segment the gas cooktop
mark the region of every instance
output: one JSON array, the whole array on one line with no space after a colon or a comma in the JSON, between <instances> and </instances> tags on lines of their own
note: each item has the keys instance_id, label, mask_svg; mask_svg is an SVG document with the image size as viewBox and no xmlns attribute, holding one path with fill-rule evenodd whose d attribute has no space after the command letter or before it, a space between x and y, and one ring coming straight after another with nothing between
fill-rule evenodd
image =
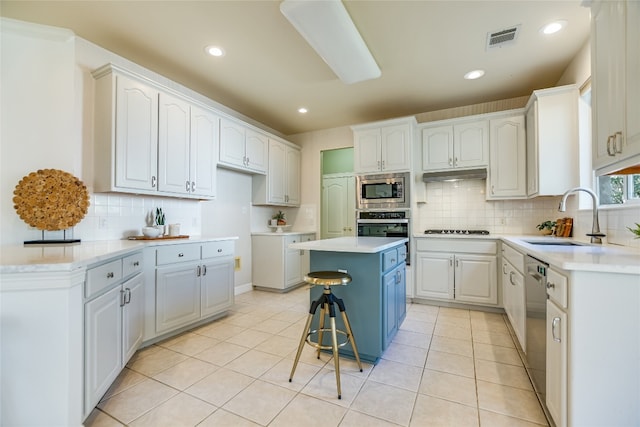
<instances>
[{"instance_id":1,"label":"gas cooktop","mask_svg":"<svg viewBox=\"0 0 640 427\"><path fill-rule=\"evenodd\" d=\"M451 229L429 229L424 232L426 234L443 234L466 235L489 235L489 230L473 230Z\"/></svg>"}]
</instances>

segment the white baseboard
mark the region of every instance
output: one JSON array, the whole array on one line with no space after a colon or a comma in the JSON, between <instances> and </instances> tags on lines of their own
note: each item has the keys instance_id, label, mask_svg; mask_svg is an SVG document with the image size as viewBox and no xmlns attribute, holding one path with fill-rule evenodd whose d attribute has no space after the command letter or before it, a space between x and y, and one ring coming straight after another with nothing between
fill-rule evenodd
<instances>
[{"instance_id":1,"label":"white baseboard","mask_svg":"<svg viewBox=\"0 0 640 427\"><path fill-rule=\"evenodd\" d=\"M253 287L251 283L247 283L249 284L245 284L238 286L237 285L234 289L234 295L239 295L244 293L249 292L253 290Z\"/></svg>"}]
</instances>

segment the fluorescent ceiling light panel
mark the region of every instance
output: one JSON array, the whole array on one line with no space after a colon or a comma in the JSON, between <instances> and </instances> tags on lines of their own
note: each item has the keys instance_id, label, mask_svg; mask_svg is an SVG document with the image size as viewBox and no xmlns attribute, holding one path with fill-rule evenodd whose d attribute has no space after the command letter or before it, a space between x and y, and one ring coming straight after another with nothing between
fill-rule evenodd
<instances>
[{"instance_id":1,"label":"fluorescent ceiling light panel","mask_svg":"<svg viewBox=\"0 0 640 427\"><path fill-rule=\"evenodd\" d=\"M341 1L337 0L284 0L280 5L281 12L342 81L346 84L350 84L380 77L381 73L379 68Z\"/></svg>"}]
</instances>

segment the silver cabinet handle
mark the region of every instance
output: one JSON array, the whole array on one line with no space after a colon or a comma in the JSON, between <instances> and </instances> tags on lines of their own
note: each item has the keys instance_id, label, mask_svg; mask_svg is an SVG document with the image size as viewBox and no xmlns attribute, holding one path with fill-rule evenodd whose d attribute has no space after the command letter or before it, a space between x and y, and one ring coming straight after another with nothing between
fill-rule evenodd
<instances>
[{"instance_id":1,"label":"silver cabinet handle","mask_svg":"<svg viewBox=\"0 0 640 427\"><path fill-rule=\"evenodd\" d=\"M614 154L618 154L622 153L622 141L622 135L623 136L621 131L619 131L614 134L613 138L614 144L613 143L614 149ZM618 141L620 141L620 144L618 144Z\"/></svg>"},{"instance_id":2,"label":"silver cabinet handle","mask_svg":"<svg viewBox=\"0 0 640 427\"><path fill-rule=\"evenodd\" d=\"M198 265L196 271L196 276L199 277L201 276L201 271L202 273L201 267L202 266Z\"/></svg>"},{"instance_id":3,"label":"silver cabinet handle","mask_svg":"<svg viewBox=\"0 0 640 427\"><path fill-rule=\"evenodd\" d=\"M457 166L458 160L458 159L456 156L454 159L454 166Z\"/></svg>"},{"instance_id":4,"label":"silver cabinet handle","mask_svg":"<svg viewBox=\"0 0 640 427\"><path fill-rule=\"evenodd\" d=\"M179 257L184 257L184 254L183 253L179 253L178 256Z\"/></svg>"},{"instance_id":5,"label":"silver cabinet handle","mask_svg":"<svg viewBox=\"0 0 640 427\"><path fill-rule=\"evenodd\" d=\"M125 304L129 304L131 300L131 290L130 288L126 288L125 291Z\"/></svg>"},{"instance_id":6,"label":"silver cabinet handle","mask_svg":"<svg viewBox=\"0 0 640 427\"><path fill-rule=\"evenodd\" d=\"M607 155L610 156L614 156L615 154L611 149L611 142L613 137L614 136L610 135L607 138L606 147Z\"/></svg>"},{"instance_id":7,"label":"silver cabinet handle","mask_svg":"<svg viewBox=\"0 0 640 427\"><path fill-rule=\"evenodd\" d=\"M448 162L451 167L453 164L453 162L452 157L451 159L450 157Z\"/></svg>"},{"instance_id":8,"label":"silver cabinet handle","mask_svg":"<svg viewBox=\"0 0 640 427\"><path fill-rule=\"evenodd\" d=\"M190 184L188 180L187 179L185 188L186 192L189 192L190 190Z\"/></svg>"},{"instance_id":9,"label":"silver cabinet handle","mask_svg":"<svg viewBox=\"0 0 640 427\"><path fill-rule=\"evenodd\" d=\"M546 284L546 288L549 289L553 289L555 288L555 284L552 282L547 282Z\"/></svg>"},{"instance_id":10,"label":"silver cabinet handle","mask_svg":"<svg viewBox=\"0 0 640 427\"><path fill-rule=\"evenodd\" d=\"M218 251L216 252L220 253L224 250L221 248L220 248L216 250Z\"/></svg>"},{"instance_id":11,"label":"silver cabinet handle","mask_svg":"<svg viewBox=\"0 0 640 427\"><path fill-rule=\"evenodd\" d=\"M156 186L157 179L156 176L152 176L151 179L151 185L154 189Z\"/></svg>"},{"instance_id":12,"label":"silver cabinet handle","mask_svg":"<svg viewBox=\"0 0 640 427\"><path fill-rule=\"evenodd\" d=\"M206 265L203 265L202 268L202 276L205 276L207 274L207 270Z\"/></svg>"},{"instance_id":13,"label":"silver cabinet handle","mask_svg":"<svg viewBox=\"0 0 640 427\"><path fill-rule=\"evenodd\" d=\"M460 267L459 266L459 259L456 258L455 263L456 268Z\"/></svg>"},{"instance_id":14,"label":"silver cabinet handle","mask_svg":"<svg viewBox=\"0 0 640 427\"><path fill-rule=\"evenodd\" d=\"M112 272L108 272L106 276L109 279L114 278L114 273Z\"/></svg>"},{"instance_id":15,"label":"silver cabinet handle","mask_svg":"<svg viewBox=\"0 0 640 427\"><path fill-rule=\"evenodd\" d=\"M451 258L450 257L449 262L450 266L453 266L453 259Z\"/></svg>"},{"instance_id":16,"label":"silver cabinet handle","mask_svg":"<svg viewBox=\"0 0 640 427\"><path fill-rule=\"evenodd\" d=\"M191 184L191 192L195 192L196 186L195 181L192 181Z\"/></svg>"},{"instance_id":17,"label":"silver cabinet handle","mask_svg":"<svg viewBox=\"0 0 640 427\"><path fill-rule=\"evenodd\" d=\"M120 307L123 307L126 303L125 290L120 290Z\"/></svg>"},{"instance_id":18,"label":"silver cabinet handle","mask_svg":"<svg viewBox=\"0 0 640 427\"><path fill-rule=\"evenodd\" d=\"M494 194L495 194L495 185L492 185L491 188L491 193Z\"/></svg>"},{"instance_id":19,"label":"silver cabinet handle","mask_svg":"<svg viewBox=\"0 0 640 427\"><path fill-rule=\"evenodd\" d=\"M561 320L559 317L554 317L552 321L552 336L554 341L557 342L561 342L561 337L557 337L556 334L556 329L559 324L560 324Z\"/></svg>"},{"instance_id":20,"label":"silver cabinet handle","mask_svg":"<svg viewBox=\"0 0 640 427\"><path fill-rule=\"evenodd\" d=\"M250 161L249 157L246 157L246 166L249 166L250 165Z\"/></svg>"},{"instance_id":21,"label":"silver cabinet handle","mask_svg":"<svg viewBox=\"0 0 640 427\"><path fill-rule=\"evenodd\" d=\"M513 279L513 278L515 274L514 270L513 272L512 270L509 275L509 277L510 283L514 286L516 286L516 284Z\"/></svg>"},{"instance_id":22,"label":"silver cabinet handle","mask_svg":"<svg viewBox=\"0 0 640 427\"><path fill-rule=\"evenodd\" d=\"M384 170L386 168L385 163L384 159L383 161L382 159L382 169Z\"/></svg>"},{"instance_id":23,"label":"silver cabinet handle","mask_svg":"<svg viewBox=\"0 0 640 427\"><path fill-rule=\"evenodd\" d=\"M505 262L503 265L502 271L504 272L502 273L506 275L507 271L506 273L506 268L507 266Z\"/></svg>"},{"instance_id":24,"label":"silver cabinet handle","mask_svg":"<svg viewBox=\"0 0 640 427\"><path fill-rule=\"evenodd\" d=\"M133 264L134 267L136 267L140 265L139 261L135 261Z\"/></svg>"}]
</instances>

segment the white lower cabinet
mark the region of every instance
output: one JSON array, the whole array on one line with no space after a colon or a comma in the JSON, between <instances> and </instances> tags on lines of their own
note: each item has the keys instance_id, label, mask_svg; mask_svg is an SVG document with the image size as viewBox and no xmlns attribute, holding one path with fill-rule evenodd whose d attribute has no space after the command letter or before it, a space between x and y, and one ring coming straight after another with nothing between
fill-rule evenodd
<instances>
[{"instance_id":1,"label":"white lower cabinet","mask_svg":"<svg viewBox=\"0 0 640 427\"><path fill-rule=\"evenodd\" d=\"M501 274L503 306L517 338L522 349L526 353L526 301L524 267L524 255L505 243L502 243L502 266Z\"/></svg>"},{"instance_id":2,"label":"white lower cabinet","mask_svg":"<svg viewBox=\"0 0 640 427\"><path fill-rule=\"evenodd\" d=\"M140 253L109 261L98 266L87 269L87 278L85 286L85 307L84 311L85 339L84 414L88 415L108 389L134 353L141 346L144 328L144 279L142 273L142 255Z\"/></svg>"},{"instance_id":3,"label":"white lower cabinet","mask_svg":"<svg viewBox=\"0 0 640 427\"><path fill-rule=\"evenodd\" d=\"M156 249L155 317L155 335L161 335L220 313L232 306L234 298L234 282L233 278L234 266L234 241L219 241L214 242L167 245Z\"/></svg>"},{"instance_id":4,"label":"white lower cabinet","mask_svg":"<svg viewBox=\"0 0 640 427\"><path fill-rule=\"evenodd\" d=\"M315 233L292 234L274 233L264 233L252 235L252 271L254 287L272 289L282 291L287 290L303 282L304 276L308 273L310 268L309 251L289 248L289 244L315 240Z\"/></svg>"},{"instance_id":5,"label":"white lower cabinet","mask_svg":"<svg viewBox=\"0 0 640 427\"><path fill-rule=\"evenodd\" d=\"M497 279L496 242L489 240L485 241L462 239L419 238L416 244L417 253L416 258L416 297L428 298L486 305L494 305L498 304Z\"/></svg>"},{"instance_id":6,"label":"white lower cabinet","mask_svg":"<svg viewBox=\"0 0 640 427\"><path fill-rule=\"evenodd\" d=\"M558 426L563 426L567 425L566 411L567 401L567 314L555 304L552 300L547 299L547 316L546 323L547 327L546 338L546 405L549 412Z\"/></svg>"}]
</instances>

